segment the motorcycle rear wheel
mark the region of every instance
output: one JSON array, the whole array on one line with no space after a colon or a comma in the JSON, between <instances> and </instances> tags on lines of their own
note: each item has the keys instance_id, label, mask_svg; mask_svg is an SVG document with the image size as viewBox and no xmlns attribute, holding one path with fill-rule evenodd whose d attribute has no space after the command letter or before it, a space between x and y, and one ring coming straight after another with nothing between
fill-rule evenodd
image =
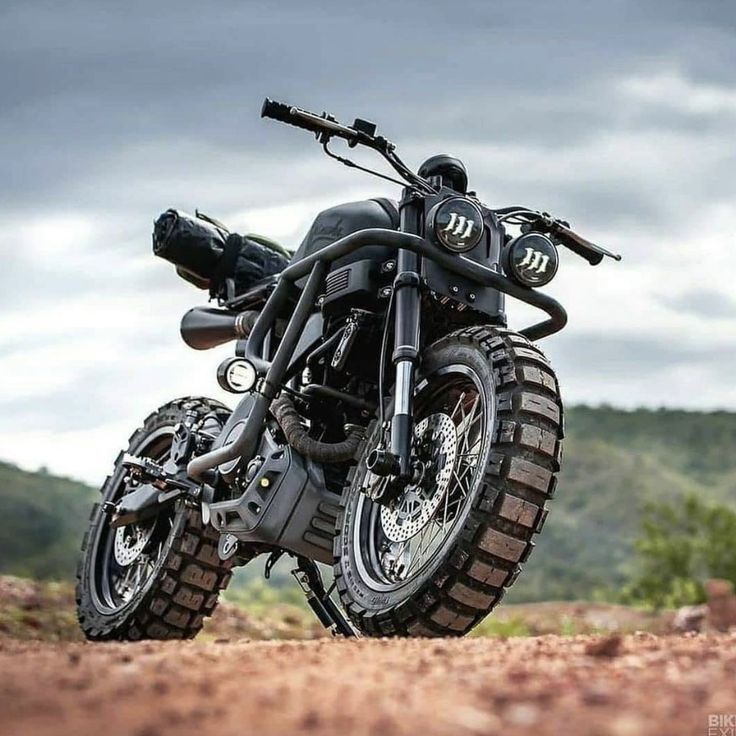
<instances>
[{"instance_id":1,"label":"motorcycle rear wheel","mask_svg":"<svg viewBox=\"0 0 736 736\"><path fill-rule=\"evenodd\" d=\"M86 639L94 640L191 639L201 630L205 617L211 615L217 605L219 594L229 583L233 560L221 561L217 551L219 535L213 528L203 525L200 510L182 503L163 512L146 524L129 525L113 531L101 503L116 500L124 490L125 468L121 465L122 453L117 460L113 474L108 477L101 490L102 500L92 508L89 528L84 537L77 573L76 595L78 619ZM210 414L222 427L230 410L218 402L203 398L185 398L170 402L151 414L130 438L128 452L162 461L169 451L174 428L192 410L199 420Z\"/></svg>"},{"instance_id":2,"label":"motorcycle rear wheel","mask_svg":"<svg viewBox=\"0 0 736 736\"><path fill-rule=\"evenodd\" d=\"M546 503L554 494L561 456L562 408L557 378L542 352L521 334L489 325L459 329L431 345L424 353L415 399L416 452L426 459L424 474L388 508L370 499L364 490L381 482L366 469L366 456L378 442L380 428L375 427L347 481L338 522L334 571L337 590L349 618L360 631L370 636L464 636L491 611L516 579L534 546L533 535L540 532L547 516Z\"/></svg>"}]
</instances>

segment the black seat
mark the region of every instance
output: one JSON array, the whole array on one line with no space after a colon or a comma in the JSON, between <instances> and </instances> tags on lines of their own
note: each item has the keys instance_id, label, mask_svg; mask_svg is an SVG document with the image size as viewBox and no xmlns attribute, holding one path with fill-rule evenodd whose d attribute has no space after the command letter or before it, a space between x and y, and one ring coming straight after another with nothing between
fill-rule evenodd
<instances>
[{"instance_id":1,"label":"black seat","mask_svg":"<svg viewBox=\"0 0 736 736\"><path fill-rule=\"evenodd\" d=\"M372 228L399 229L399 214L398 205L390 199L372 199L334 206L318 214L304 239L292 258L292 263L356 231ZM378 245L364 247L336 261L333 265L333 269L361 260L385 260L393 254L393 249Z\"/></svg>"}]
</instances>

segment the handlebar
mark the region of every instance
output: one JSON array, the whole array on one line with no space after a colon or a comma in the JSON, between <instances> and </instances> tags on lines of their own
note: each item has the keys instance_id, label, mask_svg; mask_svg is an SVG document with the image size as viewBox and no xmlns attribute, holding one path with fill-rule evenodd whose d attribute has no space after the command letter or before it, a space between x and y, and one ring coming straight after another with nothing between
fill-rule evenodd
<instances>
[{"instance_id":1,"label":"handlebar","mask_svg":"<svg viewBox=\"0 0 736 736\"><path fill-rule=\"evenodd\" d=\"M521 225L522 232L533 231L550 234L554 237L557 243L566 247L586 260L592 265L598 265L605 257L609 257L617 261L621 261L621 256L613 253L602 247L584 238L570 228L567 222L555 218L545 212L540 212L521 206L510 206L494 210L500 222L509 221L516 225Z\"/></svg>"},{"instance_id":2,"label":"handlebar","mask_svg":"<svg viewBox=\"0 0 736 736\"><path fill-rule=\"evenodd\" d=\"M327 151L328 140L334 136L346 140L351 147L361 144L379 152L407 182L429 193L435 193L433 187L425 180L410 170L397 156L393 144L382 137L375 135L376 126L368 121L356 119L352 126L343 125L327 113L317 114L291 105L266 98L261 108L261 118L268 118L315 133L328 155L347 165L381 176L383 176ZM508 216L517 213L532 217L527 221L533 223L543 231L555 235L560 243L585 259L592 265L598 265L607 256L620 261L621 257L583 238L561 222L544 213L536 212L523 207L509 207L495 211Z\"/></svg>"},{"instance_id":3,"label":"handlebar","mask_svg":"<svg viewBox=\"0 0 736 736\"><path fill-rule=\"evenodd\" d=\"M346 165L402 185L406 183L420 191L434 194L435 190L431 184L408 168L396 153L394 144L382 136L376 134L376 125L369 121L356 118L351 127L341 124L332 116L326 113L318 114L266 98L261 109L261 117L273 119L315 133L325 152L332 158ZM404 181L398 181L333 153L328 148L331 137L338 137L346 140L351 148L360 144L380 154L401 177Z\"/></svg>"},{"instance_id":4,"label":"handlebar","mask_svg":"<svg viewBox=\"0 0 736 736\"><path fill-rule=\"evenodd\" d=\"M314 133L319 136L325 134L342 138L353 144L361 143L370 143L373 138L364 132L341 124L325 113L321 115L266 98L262 106L261 117L272 119L304 129Z\"/></svg>"}]
</instances>

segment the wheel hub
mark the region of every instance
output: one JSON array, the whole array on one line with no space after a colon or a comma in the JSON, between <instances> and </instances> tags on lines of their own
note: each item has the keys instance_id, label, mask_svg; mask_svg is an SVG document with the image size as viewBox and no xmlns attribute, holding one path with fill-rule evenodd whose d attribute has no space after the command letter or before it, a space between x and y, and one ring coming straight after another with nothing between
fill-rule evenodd
<instances>
[{"instance_id":1,"label":"wheel hub","mask_svg":"<svg viewBox=\"0 0 736 736\"><path fill-rule=\"evenodd\" d=\"M431 519L439 507L441 500L447 493L455 464L457 448L457 434L455 425L450 417L443 413L437 413L429 416L419 422L415 429L416 447L416 454L419 458L421 471L416 481L407 487L390 506L381 506L381 523L385 536L392 542L404 542L417 534Z\"/></svg>"},{"instance_id":2,"label":"wheel hub","mask_svg":"<svg viewBox=\"0 0 736 736\"><path fill-rule=\"evenodd\" d=\"M408 573L412 558L409 547L406 543L398 542L391 542L381 556L381 563L384 570L389 579L396 582L403 580Z\"/></svg>"}]
</instances>

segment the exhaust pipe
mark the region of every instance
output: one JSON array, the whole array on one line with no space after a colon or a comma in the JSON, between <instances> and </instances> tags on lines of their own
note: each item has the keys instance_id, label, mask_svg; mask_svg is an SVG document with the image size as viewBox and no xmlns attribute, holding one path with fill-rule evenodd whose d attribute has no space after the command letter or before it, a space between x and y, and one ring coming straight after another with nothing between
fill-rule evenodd
<instances>
[{"instance_id":1,"label":"exhaust pipe","mask_svg":"<svg viewBox=\"0 0 736 736\"><path fill-rule=\"evenodd\" d=\"M259 313L252 310L235 313L211 307L196 307L189 310L181 319L180 332L183 340L190 347L197 350L206 350L236 339L244 339L248 337L257 318Z\"/></svg>"}]
</instances>

